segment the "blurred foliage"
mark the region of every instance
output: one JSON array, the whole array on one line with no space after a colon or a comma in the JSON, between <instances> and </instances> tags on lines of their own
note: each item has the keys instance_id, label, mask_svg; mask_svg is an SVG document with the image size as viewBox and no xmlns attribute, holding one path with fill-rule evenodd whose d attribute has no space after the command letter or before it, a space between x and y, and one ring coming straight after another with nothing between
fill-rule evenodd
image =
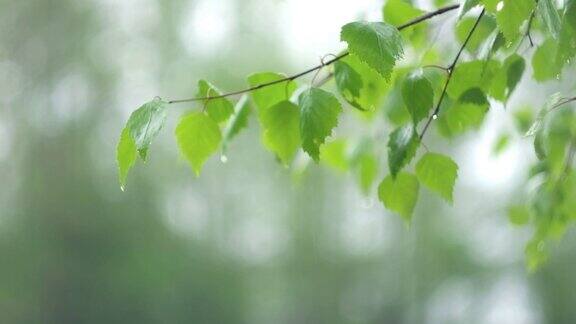
<instances>
[{"instance_id":1,"label":"blurred foliage","mask_svg":"<svg viewBox=\"0 0 576 324\"><path fill-rule=\"evenodd\" d=\"M132 171L130 189L123 194L118 188L113 154L122 120L128 117L127 107L138 107L143 96L159 94L191 94L198 79L209 77L224 88L239 88L249 71L276 68L279 72L292 70L276 35L265 29L270 22L256 20L266 9L271 18L280 14L282 1L266 5L257 0L225 2L237 15L218 54L201 54L200 47L187 48L181 34L190 17L188 13L207 1L141 1L1 0L0 5L0 281L0 323L504 323L572 323L575 317L574 235L566 235L560 246L553 235L544 244L555 246L539 272L527 275L521 248L531 233L507 225L507 210L515 223L526 222L525 207L507 208L527 201L521 196L462 185L452 209L423 190L408 230L403 220L388 213L365 194L375 196L375 179L385 177L386 159L379 158L386 145L381 133L383 115L395 126L412 120L402 99L402 86L409 70L397 70L385 84L375 75L358 90L366 95L357 104L372 107L384 99L372 92L373 85L390 92L381 111L344 122L339 133L356 132L359 138L338 137L320 148L321 162L336 170L351 169L351 180L309 163L296 186L290 174L258 146L259 130L255 126L236 136L234 145L226 148L227 163L207 163L203 178L195 179L184 165L175 164L176 149L170 131L160 135L144 170L140 164ZM556 110L542 118L541 160L534 159L533 178L550 175L539 188L567 214L574 210L572 196L560 196L550 182L559 179L574 188L574 176L564 177L558 146L565 134L573 134L574 116L570 110ZM557 226L541 217L551 205L540 198L532 201L528 219L542 232L557 234ZM464 161L457 148L465 144L453 139L449 146L433 137L425 144ZM536 118L532 109L513 111L523 134ZM426 47L425 28L410 34L418 48ZM441 84L441 75L424 71L435 92ZM526 142L512 136L500 156ZM525 182L518 178L508 191L521 192ZM248 115L247 125L254 125L258 116ZM536 256L543 245L534 240ZM167 122L172 127L176 122L168 115ZM386 124L385 133L394 130Z\"/></svg>"}]
</instances>

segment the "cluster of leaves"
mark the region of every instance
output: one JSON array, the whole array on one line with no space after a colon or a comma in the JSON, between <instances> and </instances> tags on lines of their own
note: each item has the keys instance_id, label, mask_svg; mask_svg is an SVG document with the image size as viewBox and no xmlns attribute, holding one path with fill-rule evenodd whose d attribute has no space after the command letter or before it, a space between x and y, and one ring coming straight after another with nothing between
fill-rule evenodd
<instances>
[{"instance_id":1,"label":"cluster of leaves","mask_svg":"<svg viewBox=\"0 0 576 324\"><path fill-rule=\"evenodd\" d=\"M459 44L453 61L445 69L438 65L453 50L431 48L432 30L426 20L432 17L404 0L388 0L383 9L383 21L373 22L358 21L343 25L340 39L347 44L347 51L330 61L334 83L325 85L336 93L321 89L323 85L298 86L295 78L272 72L256 73L248 77L249 90L235 105L213 85L203 80L198 83L199 96L186 101L200 101L199 109L183 116L175 130L178 147L197 175L208 158L220 150L225 151L231 141L247 124L253 112L260 125L263 145L285 166L290 167L301 148L313 161L356 174L363 193L370 194L380 173L380 159L387 157L388 173L378 185L378 196L386 208L397 213L409 223L417 203L421 185L451 204L459 167L449 156L427 150L422 143L429 124L433 124L441 136L450 139L479 128L492 103L499 102L506 105L527 70L526 58L531 54L532 78L540 82L559 78L576 54L576 0L569 0L561 8L552 0L464 0L461 5L440 10L438 14L460 7L453 35ZM564 106L572 101L556 95L535 119L524 113L517 113L520 132L535 138L534 145L539 161L530 176L538 181L537 189L528 203L510 207L510 220L516 224L533 223L536 229L534 238L526 249L530 267L537 267L545 258L543 246L547 240L562 232L568 222L576 217L576 177L571 170L576 149L576 116ZM138 158L146 159L149 145L165 123L167 102L157 98L133 112L121 134L117 155L121 187L125 186L127 174ZM376 124L383 114L389 135L383 151L381 138L363 135L354 140L347 138L331 138L344 109L349 108L367 124ZM497 151L505 149L510 137L499 138ZM538 45L533 54L527 42L533 43L533 35L537 36ZM403 57L405 52L421 53L410 58ZM435 66L441 69L422 69L427 66ZM403 26L408 20L415 23Z\"/></svg>"}]
</instances>

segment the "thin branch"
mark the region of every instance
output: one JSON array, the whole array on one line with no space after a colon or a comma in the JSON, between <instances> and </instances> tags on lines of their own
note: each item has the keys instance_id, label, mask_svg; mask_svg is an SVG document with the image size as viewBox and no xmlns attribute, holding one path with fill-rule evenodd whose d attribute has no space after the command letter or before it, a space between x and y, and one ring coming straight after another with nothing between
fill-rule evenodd
<instances>
[{"instance_id":1,"label":"thin branch","mask_svg":"<svg viewBox=\"0 0 576 324\"><path fill-rule=\"evenodd\" d=\"M424 127L420 135L419 134L419 139L422 140L432 121L437 118L442 103L447 93L448 87L457 64L463 52L470 40L474 32L477 28L481 20L485 13L485 8L479 15L473 26L467 36L464 42L460 48L456 56L448 68L448 75L444 84L444 86L437 104L432 114L428 118Z\"/></svg>"},{"instance_id":2,"label":"thin branch","mask_svg":"<svg viewBox=\"0 0 576 324\"><path fill-rule=\"evenodd\" d=\"M575 97L567 98L566 98L553 106L550 109L550 111L554 110L562 106L571 102L575 102L576 100L576 95Z\"/></svg>"},{"instance_id":3,"label":"thin branch","mask_svg":"<svg viewBox=\"0 0 576 324\"><path fill-rule=\"evenodd\" d=\"M421 67L424 68L434 68L438 69L443 70L443 71L448 73L449 71L449 69L445 67L440 65L431 64L429 65L425 65Z\"/></svg>"},{"instance_id":4,"label":"thin branch","mask_svg":"<svg viewBox=\"0 0 576 324\"><path fill-rule=\"evenodd\" d=\"M532 12L528 21L527 28L522 38L518 44L515 51L516 53L524 42L524 41L527 37L529 40L530 47L534 47L534 42L531 34L531 30L536 13L536 9L535 8ZM538 1L536 1L536 4L538 4Z\"/></svg>"},{"instance_id":5,"label":"thin branch","mask_svg":"<svg viewBox=\"0 0 576 324\"><path fill-rule=\"evenodd\" d=\"M186 99L174 100L168 101L169 104L199 101L210 100L228 97L246 93L267 87L281 83L286 82L292 81L310 73L314 72L326 66L330 65L339 60L350 54L346 52L328 61L322 63L314 67L294 75L288 77L265 83L255 86L241 90L223 94L216 96L198 97Z\"/></svg>"},{"instance_id":6,"label":"thin branch","mask_svg":"<svg viewBox=\"0 0 576 324\"><path fill-rule=\"evenodd\" d=\"M341 54L325 62L301 72L281 79L240 90L215 96L197 97L185 99L173 100L168 101L169 104L209 100L216 99L238 95L250 92L267 87L281 83L292 81L306 75L321 69L326 66L328 66L341 59L349 55L348 51ZM456 9L460 7L459 3L441 8L418 17L406 23L396 27L399 31L415 25L439 15Z\"/></svg>"},{"instance_id":7,"label":"thin branch","mask_svg":"<svg viewBox=\"0 0 576 324\"><path fill-rule=\"evenodd\" d=\"M531 48L532 47L534 46L534 42L531 35L531 30L534 18L535 18L536 10L535 8L534 10L533 10L528 22L526 34L524 34L528 37Z\"/></svg>"},{"instance_id":8,"label":"thin branch","mask_svg":"<svg viewBox=\"0 0 576 324\"><path fill-rule=\"evenodd\" d=\"M320 87L322 86L330 80L334 75L334 73L333 72L329 72L329 73L325 75L322 79L320 79L313 84L314 87Z\"/></svg>"}]
</instances>

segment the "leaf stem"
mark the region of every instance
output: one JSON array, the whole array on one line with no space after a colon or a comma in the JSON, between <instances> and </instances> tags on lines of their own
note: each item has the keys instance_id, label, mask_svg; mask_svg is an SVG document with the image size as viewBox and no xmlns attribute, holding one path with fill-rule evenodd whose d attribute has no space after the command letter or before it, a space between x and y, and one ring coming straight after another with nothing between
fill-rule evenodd
<instances>
[{"instance_id":1,"label":"leaf stem","mask_svg":"<svg viewBox=\"0 0 576 324\"><path fill-rule=\"evenodd\" d=\"M550 111L554 110L562 106L571 102L575 102L576 100L576 95L575 97L567 98L566 98L553 106L550 109Z\"/></svg>"},{"instance_id":2,"label":"leaf stem","mask_svg":"<svg viewBox=\"0 0 576 324\"><path fill-rule=\"evenodd\" d=\"M534 42L531 33L533 22L535 18L537 8L533 8L532 12L528 21L527 28L522 38L518 44L516 48L515 52L517 52L522 44L523 44L525 39L528 38L530 46L530 47L534 47ZM538 0L536 0L536 5L538 5Z\"/></svg>"},{"instance_id":3,"label":"leaf stem","mask_svg":"<svg viewBox=\"0 0 576 324\"><path fill-rule=\"evenodd\" d=\"M424 68L434 68L439 69L447 73L449 72L449 69L445 67L440 65L431 64L429 65L425 65L421 67Z\"/></svg>"},{"instance_id":4,"label":"leaf stem","mask_svg":"<svg viewBox=\"0 0 576 324\"><path fill-rule=\"evenodd\" d=\"M463 52L470 40L474 32L477 28L481 20L485 13L485 8L483 8L477 19L474 24L467 36L465 40L454 59L447 69L448 74L441 93L440 97L436 106L432 114L428 118L424 127L420 135L419 134L419 139L422 140L430 125L432 121L436 119L440 110L441 105L447 93L448 87L457 64Z\"/></svg>"},{"instance_id":5,"label":"leaf stem","mask_svg":"<svg viewBox=\"0 0 576 324\"><path fill-rule=\"evenodd\" d=\"M290 76L244 89L215 96L210 96L189 98L185 99L169 100L168 104L202 101L223 98L243 94L274 85L285 82L289 82L321 69L326 66L328 66L339 60L340 60L349 55L347 51L327 61L306 70ZM453 5L447 6L415 18L397 27L398 30L402 30L415 25L439 15L456 9L460 7L459 3ZM329 79L323 79L321 84L325 83Z\"/></svg>"}]
</instances>

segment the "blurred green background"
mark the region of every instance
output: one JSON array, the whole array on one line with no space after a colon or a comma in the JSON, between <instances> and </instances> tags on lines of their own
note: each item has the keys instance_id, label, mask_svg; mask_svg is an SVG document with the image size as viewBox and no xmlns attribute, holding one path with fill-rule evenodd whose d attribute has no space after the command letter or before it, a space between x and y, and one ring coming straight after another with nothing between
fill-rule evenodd
<instances>
[{"instance_id":1,"label":"blurred green background","mask_svg":"<svg viewBox=\"0 0 576 324\"><path fill-rule=\"evenodd\" d=\"M424 193L410 229L398 217L384 210L372 195L364 198L352 178L312 164L298 182L261 147L255 119L230 147L227 164L213 157L198 179L178 156L172 131L177 117L194 106L172 106L168 126L152 147L148 164L139 164L131 174L126 192L121 192L116 178L115 145L128 113L156 95L169 99L193 96L197 79L207 78L226 91L243 87L248 73L269 70L293 73L318 63L321 56L341 49L338 39L340 25L359 17L379 17L380 1L283 0L0 0L0 323L574 323L576 319L576 242L573 231L553 250L548 264L535 274L526 273L523 250L531 231L508 225L505 210L522 193L530 149L528 142L516 137L511 148L497 157L490 152L495 138L512 123L505 110L496 109L482 130L449 143L432 138L428 144L451 154L461 166L454 207ZM530 103L543 89L525 81L518 102ZM353 115L346 114L345 130L359 129Z\"/></svg>"}]
</instances>

